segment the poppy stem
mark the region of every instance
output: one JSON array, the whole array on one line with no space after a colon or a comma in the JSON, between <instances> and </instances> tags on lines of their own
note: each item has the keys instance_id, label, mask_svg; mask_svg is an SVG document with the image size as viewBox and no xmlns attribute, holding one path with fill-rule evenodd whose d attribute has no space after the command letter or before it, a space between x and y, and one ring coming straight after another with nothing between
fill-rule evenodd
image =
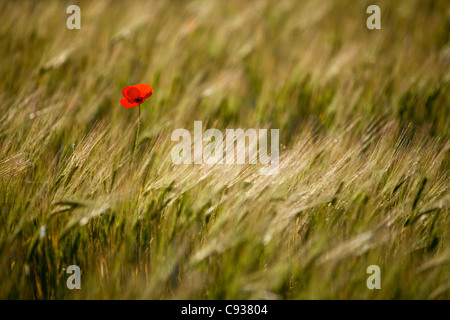
<instances>
[{"instance_id":1,"label":"poppy stem","mask_svg":"<svg viewBox=\"0 0 450 320\"><path fill-rule=\"evenodd\" d=\"M137 149L138 139L139 139L140 123L140 103L138 107L139 113L138 124L136 137L134 150L133 154L132 165L132 169L134 166L134 162Z\"/></svg>"}]
</instances>

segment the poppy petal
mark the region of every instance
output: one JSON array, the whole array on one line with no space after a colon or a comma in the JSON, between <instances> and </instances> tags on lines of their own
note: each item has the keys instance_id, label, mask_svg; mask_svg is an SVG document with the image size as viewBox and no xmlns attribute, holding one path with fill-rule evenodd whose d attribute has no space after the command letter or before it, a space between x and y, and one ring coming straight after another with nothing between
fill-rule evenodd
<instances>
[{"instance_id":1,"label":"poppy petal","mask_svg":"<svg viewBox=\"0 0 450 320\"><path fill-rule=\"evenodd\" d=\"M140 97L140 93L139 89L138 89L133 86L134 87L129 88L128 93L128 95L129 99L134 100L139 98Z\"/></svg>"},{"instance_id":2,"label":"poppy petal","mask_svg":"<svg viewBox=\"0 0 450 320\"><path fill-rule=\"evenodd\" d=\"M138 84L133 87L137 88L140 92L140 97L144 99L146 99L150 97L152 95L153 91L152 87L148 84Z\"/></svg>"},{"instance_id":3,"label":"poppy petal","mask_svg":"<svg viewBox=\"0 0 450 320\"><path fill-rule=\"evenodd\" d=\"M128 91L131 87L132 86L128 86L124 87L122 91L122 95L127 98L130 99L128 96Z\"/></svg>"},{"instance_id":4,"label":"poppy petal","mask_svg":"<svg viewBox=\"0 0 450 320\"><path fill-rule=\"evenodd\" d=\"M140 97L140 93L139 89L138 89L133 86L127 86L122 90L122 94L130 101L132 101Z\"/></svg>"},{"instance_id":5,"label":"poppy petal","mask_svg":"<svg viewBox=\"0 0 450 320\"><path fill-rule=\"evenodd\" d=\"M138 103L131 102L125 97L121 99L120 102L123 107L128 108L135 107L139 105Z\"/></svg>"},{"instance_id":6,"label":"poppy petal","mask_svg":"<svg viewBox=\"0 0 450 320\"><path fill-rule=\"evenodd\" d=\"M125 98L127 96L128 88L129 90L130 86L125 86L127 87L124 87L122 91L122 94Z\"/></svg>"}]
</instances>

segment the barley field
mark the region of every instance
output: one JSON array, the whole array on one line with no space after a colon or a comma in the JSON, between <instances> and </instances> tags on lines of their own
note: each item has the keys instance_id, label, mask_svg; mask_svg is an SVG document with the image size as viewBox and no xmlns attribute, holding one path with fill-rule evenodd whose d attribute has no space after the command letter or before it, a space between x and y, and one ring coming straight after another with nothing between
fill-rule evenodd
<instances>
[{"instance_id":1,"label":"barley field","mask_svg":"<svg viewBox=\"0 0 450 320\"><path fill-rule=\"evenodd\" d=\"M25 1L1 1L0 6L0 239L0 299L450 299L450 93L450 7L447 1L344 1L259 0L255 1ZM171 133L178 128L194 130L194 121L202 121L204 128L279 129L280 154L278 175L260 175L261 164L222 165L192 164L175 165L171 159ZM151 83L154 93L141 107L140 133L133 167L132 162L138 119L138 108L124 108L119 104L123 87L138 83ZM66 7L73 3L81 8L81 30L68 30ZM368 30L366 8L373 3L381 8L381 30ZM81 290L69 290L66 285L69 265L80 266ZM367 289L368 266L380 266L381 289Z\"/></svg>"}]
</instances>

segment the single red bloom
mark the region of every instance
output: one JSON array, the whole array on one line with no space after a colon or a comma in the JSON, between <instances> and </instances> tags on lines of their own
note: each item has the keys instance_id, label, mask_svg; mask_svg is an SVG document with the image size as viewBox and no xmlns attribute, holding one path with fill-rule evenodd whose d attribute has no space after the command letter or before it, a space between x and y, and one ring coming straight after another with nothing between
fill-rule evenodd
<instances>
[{"instance_id":1,"label":"single red bloom","mask_svg":"<svg viewBox=\"0 0 450 320\"><path fill-rule=\"evenodd\" d=\"M148 98L152 95L153 91L152 87L148 84L137 84L137 85L125 87L122 91L124 97L120 101L121 105L126 108L134 107L138 106L144 102Z\"/></svg>"}]
</instances>

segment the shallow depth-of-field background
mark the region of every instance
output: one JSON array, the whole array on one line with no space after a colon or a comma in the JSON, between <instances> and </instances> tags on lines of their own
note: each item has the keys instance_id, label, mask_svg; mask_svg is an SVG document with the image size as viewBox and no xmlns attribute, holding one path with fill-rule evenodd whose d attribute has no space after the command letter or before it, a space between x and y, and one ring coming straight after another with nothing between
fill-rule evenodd
<instances>
[{"instance_id":1,"label":"shallow depth-of-field background","mask_svg":"<svg viewBox=\"0 0 450 320\"><path fill-rule=\"evenodd\" d=\"M1 1L0 10L0 299L152 298L237 299L355 299L450 298L449 135L450 10L447 1L216 1ZM193 131L194 120L202 120L204 128L278 128L280 132L280 174L260 176L261 165L173 165L170 156L172 131L180 127ZM141 130L135 166L131 165L139 109L120 106L122 87L142 82L152 84L155 94L141 106ZM81 9L81 30L66 29L66 6L77 3ZM382 30L366 29L366 7L371 4L380 5ZM81 290L67 290L65 269L73 263L81 268ZM366 268L371 265L381 266L381 290L368 290Z\"/></svg>"}]
</instances>

